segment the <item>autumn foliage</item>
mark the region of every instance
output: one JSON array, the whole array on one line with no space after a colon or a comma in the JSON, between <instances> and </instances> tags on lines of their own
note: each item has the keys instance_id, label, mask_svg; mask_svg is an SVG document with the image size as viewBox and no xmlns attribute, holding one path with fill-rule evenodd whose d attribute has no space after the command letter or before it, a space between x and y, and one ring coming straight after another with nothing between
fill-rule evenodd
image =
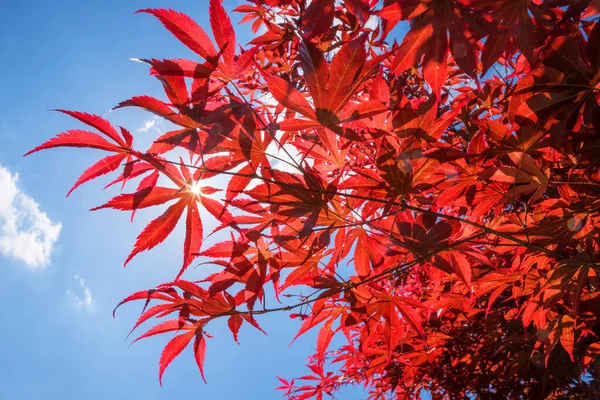
<instances>
[{"instance_id":1,"label":"autumn foliage","mask_svg":"<svg viewBox=\"0 0 600 400\"><path fill-rule=\"evenodd\" d=\"M173 281L132 294L119 305L136 300L144 309L135 327L153 318L163 318L139 338L167 333L171 336L160 357L160 374L190 343L202 376L207 346L210 369L210 328L215 320L225 319L237 343L241 325L259 328L262 314L286 312L302 333L317 330L316 352L309 359L306 377L281 377L281 394L293 399L324 398L347 385L364 385L371 399L417 398L426 390L436 398L593 398L600 395L600 277L600 24L600 1L585 0L252 0L235 9L256 35L242 47L220 0L210 0L209 11L213 39L187 15L167 9L139 10L152 16L198 56L193 59L141 59L164 87L165 99L141 95L124 101L115 108L139 107L163 118L174 128L156 138L148 149L138 149L129 130L115 127L98 115L60 110L90 126L61 133L30 152L56 147L83 147L101 150L105 157L87 169L72 188L113 171L124 192L99 207L133 212L151 206L158 216L141 231L127 260L162 243L179 223L186 224L182 259L173 263ZM206 219L219 220L215 233L229 239L204 247ZM219 271L209 275L190 265L209 263ZM210 187L219 177L226 187Z\"/></svg>"}]
</instances>

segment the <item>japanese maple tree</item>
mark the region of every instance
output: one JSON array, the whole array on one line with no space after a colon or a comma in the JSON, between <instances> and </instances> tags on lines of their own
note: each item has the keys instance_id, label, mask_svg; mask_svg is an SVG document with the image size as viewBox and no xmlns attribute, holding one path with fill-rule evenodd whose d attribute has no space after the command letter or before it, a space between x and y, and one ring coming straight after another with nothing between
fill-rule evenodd
<instances>
[{"instance_id":1,"label":"japanese maple tree","mask_svg":"<svg viewBox=\"0 0 600 400\"><path fill-rule=\"evenodd\" d=\"M30 152L57 147L97 148L105 155L83 173L72 188L111 172L124 192L95 209L111 208L131 212L152 206L157 215L140 233L127 260L162 243L180 222L186 225L182 259L174 261L173 281L129 295L120 305L137 300L144 309L133 329L155 317L162 319L138 338L170 334L159 361L159 381L170 362L190 345L203 378L207 348L210 369L210 328L215 320L226 320L236 342L243 324L259 329L262 315L275 312L288 313L299 334L317 330L316 351L308 360L306 377L280 377L282 395L295 399L332 397L344 385L363 385L372 399L417 398L427 391L435 398L590 398L600 395L600 251L600 1L585 0L251 0L235 9L256 35L246 46L237 42L235 30L220 0L209 0L212 37L187 15L168 9L144 9L198 56L193 59L142 59L165 89L164 99L141 95L122 102L116 108L139 107L165 119L173 129L157 137L148 149L137 148L132 134L97 115L60 110L90 127L63 132ZM227 240L204 246L206 218L220 221L215 231ZM187 270L194 263L210 264L219 272L204 274L202 266ZM213 188L218 177L226 185Z\"/></svg>"}]
</instances>

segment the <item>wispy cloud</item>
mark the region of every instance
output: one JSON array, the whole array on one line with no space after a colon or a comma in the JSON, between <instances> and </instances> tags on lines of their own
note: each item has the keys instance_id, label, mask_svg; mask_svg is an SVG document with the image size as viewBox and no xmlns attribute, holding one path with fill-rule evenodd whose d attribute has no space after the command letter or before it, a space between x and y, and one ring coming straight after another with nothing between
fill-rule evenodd
<instances>
[{"instance_id":1,"label":"wispy cloud","mask_svg":"<svg viewBox=\"0 0 600 400\"><path fill-rule=\"evenodd\" d=\"M7 168L0 166L0 255L9 258L19 261L32 268L39 268L47 266L50 262L53 247L58 239L62 224L52 222L45 212L41 211L37 202L26 194L22 193L18 186L18 175L10 172Z\"/></svg>"},{"instance_id":2,"label":"wispy cloud","mask_svg":"<svg viewBox=\"0 0 600 400\"><path fill-rule=\"evenodd\" d=\"M161 133L162 123L164 122L156 115L151 118L147 120L144 121L142 126L136 130L139 132L143 132L142 133L151 131L159 133Z\"/></svg>"},{"instance_id":3,"label":"wispy cloud","mask_svg":"<svg viewBox=\"0 0 600 400\"><path fill-rule=\"evenodd\" d=\"M81 295L79 296L75 294L71 291L67 289L67 295L70 301L74 308L79 309L83 309L87 311L92 311L94 308L94 304L95 304L93 296L89 288L85 283L85 279L81 278L79 275L75 275L74 279L78 281L81 289Z\"/></svg>"}]
</instances>

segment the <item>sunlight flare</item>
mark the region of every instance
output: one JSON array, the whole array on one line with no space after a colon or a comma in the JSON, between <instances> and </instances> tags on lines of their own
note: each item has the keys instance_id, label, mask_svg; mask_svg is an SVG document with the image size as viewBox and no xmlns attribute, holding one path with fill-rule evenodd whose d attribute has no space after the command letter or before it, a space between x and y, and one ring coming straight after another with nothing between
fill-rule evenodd
<instances>
[{"instance_id":1,"label":"sunlight flare","mask_svg":"<svg viewBox=\"0 0 600 400\"><path fill-rule=\"evenodd\" d=\"M189 185L188 184L189 190L190 192L196 195L200 195L203 187L202 183L198 180Z\"/></svg>"}]
</instances>

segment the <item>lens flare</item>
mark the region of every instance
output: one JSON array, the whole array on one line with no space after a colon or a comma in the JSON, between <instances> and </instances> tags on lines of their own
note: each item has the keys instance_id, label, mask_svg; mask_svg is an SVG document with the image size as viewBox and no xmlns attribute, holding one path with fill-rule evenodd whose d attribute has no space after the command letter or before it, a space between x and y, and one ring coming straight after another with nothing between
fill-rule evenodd
<instances>
[{"instance_id":1,"label":"lens flare","mask_svg":"<svg viewBox=\"0 0 600 400\"><path fill-rule=\"evenodd\" d=\"M196 195L200 195L201 193L202 187L202 183L201 185L200 181L195 181L197 182L194 182L190 185L188 185L189 189L190 192Z\"/></svg>"}]
</instances>

